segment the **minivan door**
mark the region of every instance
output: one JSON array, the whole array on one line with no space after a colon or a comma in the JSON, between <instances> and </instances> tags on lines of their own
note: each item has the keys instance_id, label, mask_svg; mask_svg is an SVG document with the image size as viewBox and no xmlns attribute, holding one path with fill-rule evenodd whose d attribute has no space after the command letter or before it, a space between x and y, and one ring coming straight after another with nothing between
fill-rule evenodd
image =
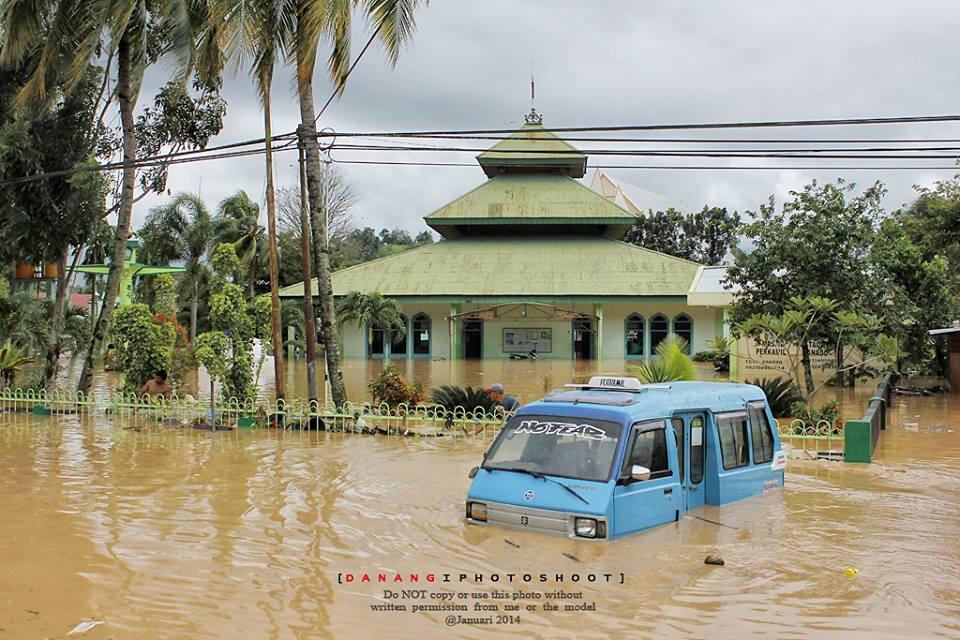
<instances>
[{"instance_id":1,"label":"minivan door","mask_svg":"<svg viewBox=\"0 0 960 640\"><path fill-rule=\"evenodd\" d=\"M677 451L671 431L663 419L636 424L632 427L614 491L614 536L618 536L677 520L682 512L679 479L677 468ZM635 465L650 469L650 478L645 480L635 480L631 478L631 469Z\"/></svg>"},{"instance_id":2,"label":"minivan door","mask_svg":"<svg viewBox=\"0 0 960 640\"><path fill-rule=\"evenodd\" d=\"M676 415L673 419L674 429L679 429L681 420L683 427L683 436L682 440L684 449L683 478L684 505L687 510L702 506L705 502L704 475L705 471L707 435L706 430L707 420L704 412Z\"/></svg>"}]
</instances>

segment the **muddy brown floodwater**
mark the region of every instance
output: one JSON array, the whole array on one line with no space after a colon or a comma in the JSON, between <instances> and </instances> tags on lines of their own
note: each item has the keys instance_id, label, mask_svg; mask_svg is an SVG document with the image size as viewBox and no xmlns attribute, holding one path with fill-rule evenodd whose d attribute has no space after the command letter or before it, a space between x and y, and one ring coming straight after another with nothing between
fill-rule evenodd
<instances>
[{"instance_id":1,"label":"muddy brown floodwater","mask_svg":"<svg viewBox=\"0 0 960 640\"><path fill-rule=\"evenodd\" d=\"M255 431L215 434L114 423L107 416L34 418L18 414L0 414L0 638L62 638L81 621L104 622L73 638L492 638L518 634L532 638L958 638L960 628L960 401L941 397L901 401L871 465L791 460L784 490L720 508L701 508L677 523L609 543L592 543L466 525L462 516L469 469L478 462L486 444L482 441L409 439L338 434ZM467 583L425 585L438 592L578 591L597 611L521 612L519 624L446 626L444 613L374 612L385 585L337 582L340 573L439 574L470 575ZM564 574L561 584L491 584L491 574ZM571 583L572 575L624 575L624 583ZM722 556L725 567L703 565L708 553ZM477 573L487 576L481 585L471 582ZM844 575L847 567L860 570L854 578Z\"/></svg>"}]
</instances>

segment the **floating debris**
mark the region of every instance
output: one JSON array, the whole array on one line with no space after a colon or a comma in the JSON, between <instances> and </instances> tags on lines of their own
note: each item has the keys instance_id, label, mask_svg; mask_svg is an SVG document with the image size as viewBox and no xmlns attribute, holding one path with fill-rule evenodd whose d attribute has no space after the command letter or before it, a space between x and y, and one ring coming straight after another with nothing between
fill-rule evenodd
<instances>
[{"instance_id":1,"label":"floating debris","mask_svg":"<svg viewBox=\"0 0 960 640\"><path fill-rule=\"evenodd\" d=\"M704 564L708 565L721 566L725 566L725 561L720 557L712 554L705 557Z\"/></svg>"},{"instance_id":2,"label":"floating debris","mask_svg":"<svg viewBox=\"0 0 960 640\"><path fill-rule=\"evenodd\" d=\"M66 635L79 635L85 633L90 630L100 625L105 623L104 621L97 620L85 621L78 624Z\"/></svg>"},{"instance_id":3,"label":"floating debris","mask_svg":"<svg viewBox=\"0 0 960 640\"><path fill-rule=\"evenodd\" d=\"M570 553L564 552L562 555L576 562L581 562L577 557Z\"/></svg>"},{"instance_id":4,"label":"floating debris","mask_svg":"<svg viewBox=\"0 0 960 640\"><path fill-rule=\"evenodd\" d=\"M521 548L520 545L519 545L512 541L508 539L504 539L505 542L515 548Z\"/></svg>"},{"instance_id":5,"label":"floating debris","mask_svg":"<svg viewBox=\"0 0 960 640\"><path fill-rule=\"evenodd\" d=\"M851 567L844 568L844 575L848 578L853 578L859 574L859 570Z\"/></svg>"}]
</instances>

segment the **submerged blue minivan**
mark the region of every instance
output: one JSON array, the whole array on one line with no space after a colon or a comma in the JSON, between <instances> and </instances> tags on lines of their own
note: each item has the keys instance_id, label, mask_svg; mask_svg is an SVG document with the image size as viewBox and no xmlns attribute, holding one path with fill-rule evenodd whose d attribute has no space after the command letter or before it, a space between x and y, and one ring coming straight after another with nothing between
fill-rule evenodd
<instances>
[{"instance_id":1,"label":"submerged blue minivan","mask_svg":"<svg viewBox=\"0 0 960 640\"><path fill-rule=\"evenodd\" d=\"M468 523L500 526L585 539L612 539L680 519L685 512L705 504L718 506L783 486L786 461L765 396L760 388L751 385L715 382L676 382L644 385L634 378L596 376L585 385L570 385L524 407L511 417L486 453L481 466L471 471L473 481L465 504Z\"/></svg>"}]
</instances>

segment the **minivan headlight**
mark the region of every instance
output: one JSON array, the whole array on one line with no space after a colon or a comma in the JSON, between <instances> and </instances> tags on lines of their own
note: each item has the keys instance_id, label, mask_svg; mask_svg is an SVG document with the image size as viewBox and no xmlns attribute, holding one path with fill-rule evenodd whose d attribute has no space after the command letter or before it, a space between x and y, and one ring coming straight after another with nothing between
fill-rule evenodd
<instances>
[{"instance_id":1,"label":"minivan headlight","mask_svg":"<svg viewBox=\"0 0 960 640\"><path fill-rule=\"evenodd\" d=\"M575 518L575 532L577 536L582 537L593 538L597 537L597 521L592 518Z\"/></svg>"},{"instance_id":2,"label":"minivan headlight","mask_svg":"<svg viewBox=\"0 0 960 640\"><path fill-rule=\"evenodd\" d=\"M485 503L477 502L467 502L467 517L474 520L486 522L487 520L487 506Z\"/></svg>"}]
</instances>

